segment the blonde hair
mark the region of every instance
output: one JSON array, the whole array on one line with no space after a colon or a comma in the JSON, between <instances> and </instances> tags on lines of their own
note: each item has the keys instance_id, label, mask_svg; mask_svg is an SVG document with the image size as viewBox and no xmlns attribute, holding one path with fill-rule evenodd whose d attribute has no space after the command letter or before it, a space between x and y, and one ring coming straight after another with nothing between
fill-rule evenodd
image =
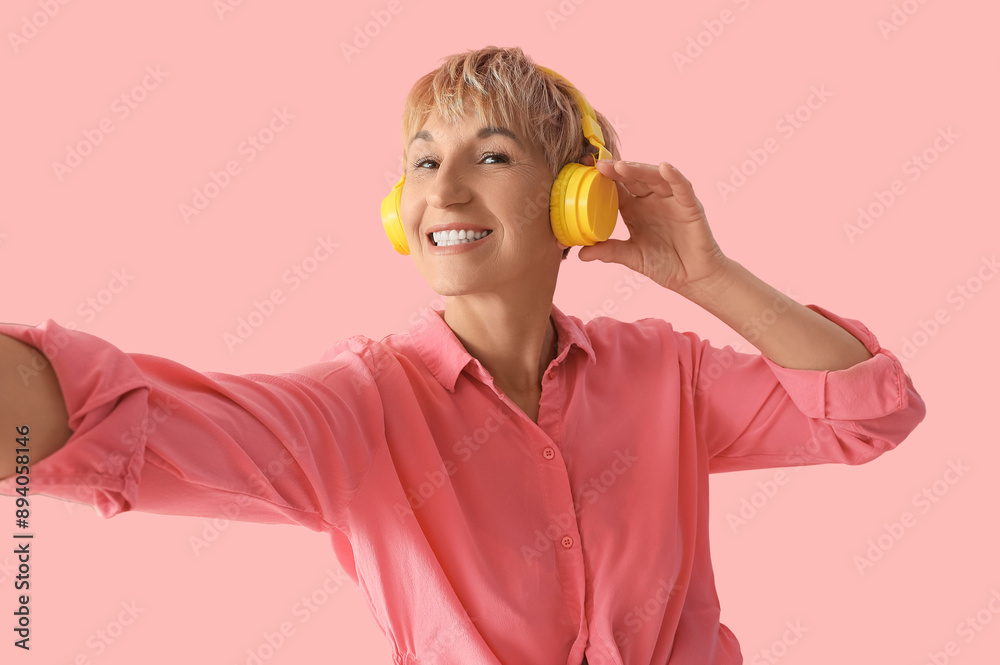
<instances>
[{"instance_id":1,"label":"blonde hair","mask_svg":"<svg viewBox=\"0 0 1000 665\"><path fill-rule=\"evenodd\" d=\"M581 162L588 153L596 156L596 150L583 135L579 110L565 83L537 69L531 60L519 47L505 48L487 47L445 57L439 68L421 77L413 86L405 101L402 119L404 152L409 142L431 113L436 112L449 123L457 124L467 111L462 105L467 101L473 102L477 116L490 125L508 127L542 146L553 179L566 163ZM619 158L617 134L605 116L595 110L608 149L615 159Z\"/></svg>"}]
</instances>

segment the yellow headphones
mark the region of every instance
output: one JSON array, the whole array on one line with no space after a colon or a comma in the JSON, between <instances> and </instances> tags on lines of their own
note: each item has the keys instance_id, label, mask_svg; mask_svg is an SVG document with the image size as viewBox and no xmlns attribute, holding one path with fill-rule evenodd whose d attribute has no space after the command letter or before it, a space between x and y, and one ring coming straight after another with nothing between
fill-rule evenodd
<instances>
[{"instance_id":1,"label":"yellow headphones","mask_svg":"<svg viewBox=\"0 0 1000 665\"><path fill-rule=\"evenodd\" d=\"M608 240L617 223L619 201L615 181L601 174L596 167L575 163L568 163L563 167L552 185L550 197L550 220L555 237L566 246L591 245ZM385 230L394 248L401 254L410 254L408 243L401 220L400 205L405 173L381 202L381 215ZM597 159L611 159L611 155L605 146L605 140L594 110L580 92L566 79L550 69L536 65L538 69L563 82L568 86L579 110L584 134L588 141L598 149Z\"/></svg>"}]
</instances>

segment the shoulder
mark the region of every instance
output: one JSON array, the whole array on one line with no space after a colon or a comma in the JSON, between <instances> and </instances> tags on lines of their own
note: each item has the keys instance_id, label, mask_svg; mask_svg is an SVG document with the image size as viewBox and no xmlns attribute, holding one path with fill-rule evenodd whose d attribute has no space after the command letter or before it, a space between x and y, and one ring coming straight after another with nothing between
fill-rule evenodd
<instances>
[{"instance_id":1,"label":"shoulder","mask_svg":"<svg viewBox=\"0 0 1000 665\"><path fill-rule=\"evenodd\" d=\"M713 351L709 341L701 338L697 333L676 330L671 322L657 317L648 317L629 322L602 316L592 319L583 325L593 346L598 363L606 367L626 365L630 372L643 372L647 369L662 373L666 366L675 367L680 376L690 380L705 360L705 354Z\"/></svg>"},{"instance_id":2,"label":"shoulder","mask_svg":"<svg viewBox=\"0 0 1000 665\"><path fill-rule=\"evenodd\" d=\"M362 362L367 366L372 375L376 376L392 368L398 369L400 365L409 364L419 359L419 354L409 332L395 332L376 340L362 334L353 335L337 341L328 348L318 360L322 363L340 364Z\"/></svg>"},{"instance_id":3,"label":"shoulder","mask_svg":"<svg viewBox=\"0 0 1000 665\"><path fill-rule=\"evenodd\" d=\"M581 324L596 351L601 348L625 350L635 348L642 348L648 351L650 348L675 349L677 344L677 333L670 322L660 318L649 317L627 322L605 316L599 316Z\"/></svg>"}]
</instances>

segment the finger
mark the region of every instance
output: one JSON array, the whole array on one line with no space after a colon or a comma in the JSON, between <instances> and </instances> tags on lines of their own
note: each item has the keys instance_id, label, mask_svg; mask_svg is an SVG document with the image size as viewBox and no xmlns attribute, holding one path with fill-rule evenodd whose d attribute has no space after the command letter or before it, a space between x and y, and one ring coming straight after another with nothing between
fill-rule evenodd
<instances>
[{"instance_id":1,"label":"finger","mask_svg":"<svg viewBox=\"0 0 1000 665\"><path fill-rule=\"evenodd\" d=\"M630 179L621 183L634 197L644 197L649 195L654 191L649 186L643 182L638 180Z\"/></svg>"},{"instance_id":2,"label":"finger","mask_svg":"<svg viewBox=\"0 0 1000 665\"><path fill-rule=\"evenodd\" d=\"M617 262L621 262L626 254L626 248L629 242L615 239L609 239L593 245L581 247L577 254L579 260L584 261L588 261L599 260L606 263Z\"/></svg>"},{"instance_id":3,"label":"finger","mask_svg":"<svg viewBox=\"0 0 1000 665\"><path fill-rule=\"evenodd\" d=\"M642 191L646 190L638 184L644 185L650 191L660 196L667 197L673 194L670 184L663 177L660 173L657 166L635 162L617 161L613 166L616 172L623 176L622 180L631 191L633 191L633 184Z\"/></svg>"},{"instance_id":4,"label":"finger","mask_svg":"<svg viewBox=\"0 0 1000 665\"><path fill-rule=\"evenodd\" d=\"M654 191L648 184L627 174L623 174L616 169L616 165L625 162L613 162L610 160L600 160L597 167L600 172L610 178L625 186L625 193L631 196L642 197L646 196Z\"/></svg>"},{"instance_id":5,"label":"finger","mask_svg":"<svg viewBox=\"0 0 1000 665\"><path fill-rule=\"evenodd\" d=\"M661 177L669 183L676 199L682 205L692 207L697 206L697 199L694 193L692 183L672 165L666 162L661 162L658 167L658 171Z\"/></svg>"},{"instance_id":6,"label":"finger","mask_svg":"<svg viewBox=\"0 0 1000 665\"><path fill-rule=\"evenodd\" d=\"M629 215L633 199L633 197L621 182L614 182L618 190L619 210L624 217Z\"/></svg>"}]
</instances>

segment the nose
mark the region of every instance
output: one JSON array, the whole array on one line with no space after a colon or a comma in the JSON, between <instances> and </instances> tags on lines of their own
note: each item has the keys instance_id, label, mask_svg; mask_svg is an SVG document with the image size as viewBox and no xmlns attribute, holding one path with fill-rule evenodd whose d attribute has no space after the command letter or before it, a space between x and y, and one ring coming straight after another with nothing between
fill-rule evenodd
<instances>
[{"instance_id":1,"label":"nose","mask_svg":"<svg viewBox=\"0 0 1000 665\"><path fill-rule=\"evenodd\" d=\"M432 207L444 209L451 205L467 202L470 197L470 191L465 182L462 170L456 166L453 161L439 166L427 190L427 204Z\"/></svg>"}]
</instances>

